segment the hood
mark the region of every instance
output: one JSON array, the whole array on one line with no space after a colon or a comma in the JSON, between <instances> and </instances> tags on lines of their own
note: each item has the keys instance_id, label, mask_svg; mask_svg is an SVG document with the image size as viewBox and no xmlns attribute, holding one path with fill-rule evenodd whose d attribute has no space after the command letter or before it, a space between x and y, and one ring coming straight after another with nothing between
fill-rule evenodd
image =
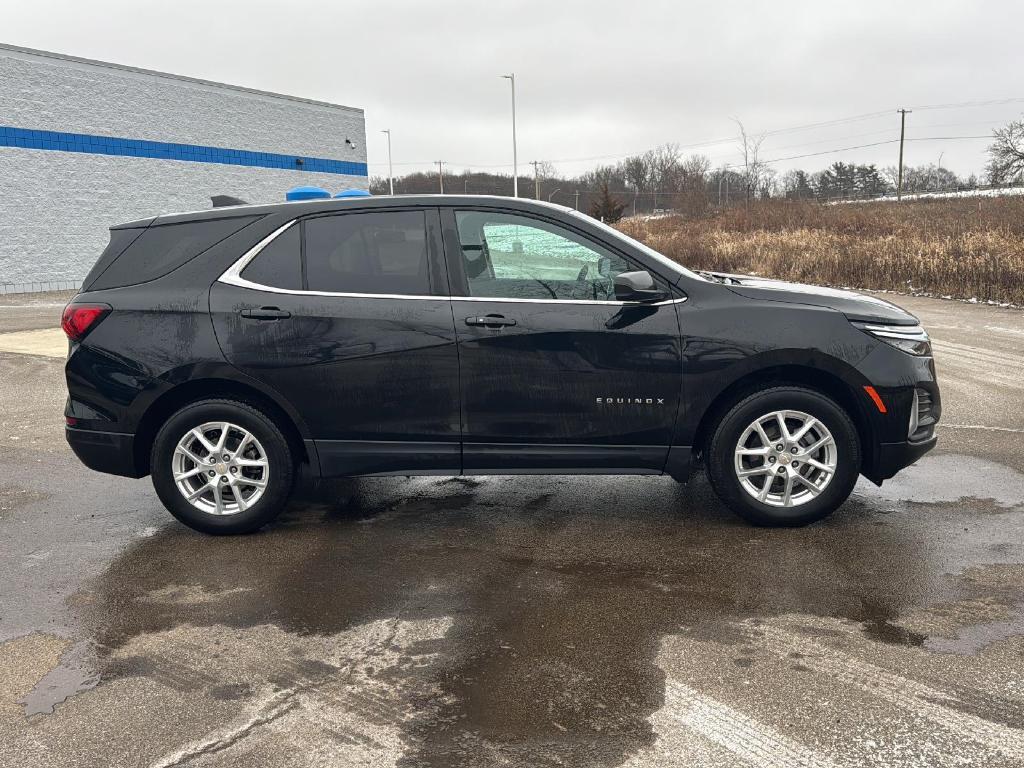
<instances>
[{"instance_id":1,"label":"hood","mask_svg":"<svg viewBox=\"0 0 1024 768\"><path fill-rule=\"evenodd\" d=\"M712 272L701 272L703 276L726 285L734 293L748 298L830 308L841 312L851 320L886 324L913 325L919 323L915 316L892 303L875 297L857 292L749 276Z\"/></svg>"}]
</instances>

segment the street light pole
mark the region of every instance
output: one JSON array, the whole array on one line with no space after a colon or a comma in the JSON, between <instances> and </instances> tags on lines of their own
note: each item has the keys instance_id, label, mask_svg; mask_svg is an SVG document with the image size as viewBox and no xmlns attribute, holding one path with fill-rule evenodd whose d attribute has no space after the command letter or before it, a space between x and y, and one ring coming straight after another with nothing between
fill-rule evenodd
<instances>
[{"instance_id":1,"label":"street light pole","mask_svg":"<svg viewBox=\"0 0 1024 768\"><path fill-rule=\"evenodd\" d=\"M394 192L393 172L392 165L391 138L391 133L390 129L383 129L381 132L387 135L388 165L389 172L388 176L389 186L389 194L393 196Z\"/></svg>"},{"instance_id":2,"label":"street light pole","mask_svg":"<svg viewBox=\"0 0 1024 768\"><path fill-rule=\"evenodd\" d=\"M550 203L554 195L555 194L560 191L560 188L557 188L552 192L547 196L548 203L549 201Z\"/></svg>"},{"instance_id":3,"label":"street light pole","mask_svg":"<svg viewBox=\"0 0 1024 768\"><path fill-rule=\"evenodd\" d=\"M435 161L438 167L438 173L440 194L444 194L443 175L443 167L444 161Z\"/></svg>"},{"instance_id":4,"label":"street light pole","mask_svg":"<svg viewBox=\"0 0 1024 768\"><path fill-rule=\"evenodd\" d=\"M505 79L509 79L511 84L512 112L512 132L513 154L513 196L518 198L518 179L517 156L516 125L515 77L514 73L501 76Z\"/></svg>"}]
</instances>

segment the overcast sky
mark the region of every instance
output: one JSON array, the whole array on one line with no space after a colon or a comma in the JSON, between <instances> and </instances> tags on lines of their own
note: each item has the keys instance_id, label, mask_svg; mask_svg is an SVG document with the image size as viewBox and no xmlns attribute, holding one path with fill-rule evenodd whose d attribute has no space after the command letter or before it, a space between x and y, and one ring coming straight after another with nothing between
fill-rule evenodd
<instances>
[{"instance_id":1,"label":"overcast sky","mask_svg":"<svg viewBox=\"0 0 1024 768\"><path fill-rule=\"evenodd\" d=\"M962 174L983 169L985 139L919 140L925 137L982 136L1024 112L1024 3L955 1L815 2L671 2L615 1L478 2L366 0L113 2L109 0L35 0L5 4L0 41L360 107L366 110L370 173L381 176L387 167L383 127L392 129L396 176L445 159L453 172L473 166L511 173L510 96L502 73L517 73L520 172L533 159L551 161L561 173L575 173L669 141L709 156L714 165L738 162L735 117L753 133L768 132L761 158L781 158L898 139L900 105L916 109L908 118L906 163L938 162ZM774 167L817 170L837 159L895 165L897 144L883 145L780 162ZM999 100L1005 103L938 109L925 106ZM834 125L784 130L832 120Z\"/></svg>"}]
</instances>

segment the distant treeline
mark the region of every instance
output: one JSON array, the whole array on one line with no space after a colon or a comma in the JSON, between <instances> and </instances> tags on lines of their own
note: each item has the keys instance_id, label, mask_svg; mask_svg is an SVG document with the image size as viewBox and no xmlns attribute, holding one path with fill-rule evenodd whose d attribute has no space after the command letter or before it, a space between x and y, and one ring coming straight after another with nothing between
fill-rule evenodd
<instances>
[{"instance_id":1,"label":"distant treeline","mask_svg":"<svg viewBox=\"0 0 1024 768\"><path fill-rule=\"evenodd\" d=\"M625 215L665 210L697 215L722 207L759 200L778 199L821 201L874 198L896 193L898 174L897 166L879 167L873 164L835 162L824 170L812 172L796 169L781 174L758 157L763 137L749 136L740 124L741 164L712 169L710 159L700 154L684 156L676 144L667 144L613 164L603 165L576 177L561 175L549 163L539 164L537 177L522 173L518 180L519 196L540 198L608 216L620 204ZM938 164L904 166L902 188L908 194L973 189L986 182L1004 184L1024 181L1024 120L994 131L985 180L973 174L964 178ZM443 189L448 193L511 195L513 187L512 176L469 170L458 173L444 172ZM442 179L435 173L416 172L395 179L395 193L403 194L440 192ZM370 183L371 192L387 193L388 179L374 176Z\"/></svg>"},{"instance_id":2,"label":"distant treeline","mask_svg":"<svg viewBox=\"0 0 1024 768\"><path fill-rule=\"evenodd\" d=\"M532 176L519 175L519 196L551 201L588 210L601 195L603 185L624 204L626 214L668 209L695 214L706 208L736 204L747 200L779 198L824 201L857 198L872 198L896 193L896 167L880 169L875 165L835 162L827 169L813 173L802 170L791 170L779 176L771 168L759 174L756 185L747 186L747 173L729 168L712 169L706 156L695 155L680 159L670 147L662 147L653 156L638 156L614 165L603 166L577 177L561 176L549 168L536 182ZM975 174L962 178L949 169L930 164L904 167L903 189L905 193L934 192L977 188L982 182ZM512 176L466 170L458 173L444 172L444 192L478 195L512 195ZM396 194L438 193L441 187L438 174L418 172L395 178ZM387 194L388 184L386 177L372 177L369 190L376 194Z\"/></svg>"}]
</instances>

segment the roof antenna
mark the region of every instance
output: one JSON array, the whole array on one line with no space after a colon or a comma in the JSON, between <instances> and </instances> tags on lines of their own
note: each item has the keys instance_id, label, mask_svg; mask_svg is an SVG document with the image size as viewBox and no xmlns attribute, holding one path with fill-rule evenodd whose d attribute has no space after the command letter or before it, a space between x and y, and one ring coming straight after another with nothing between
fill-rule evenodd
<instances>
[{"instance_id":1,"label":"roof antenna","mask_svg":"<svg viewBox=\"0 0 1024 768\"><path fill-rule=\"evenodd\" d=\"M222 195L215 195L211 197L212 207L215 208L239 205L248 205L248 202L232 196Z\"/></svg>"}]
</instances>

